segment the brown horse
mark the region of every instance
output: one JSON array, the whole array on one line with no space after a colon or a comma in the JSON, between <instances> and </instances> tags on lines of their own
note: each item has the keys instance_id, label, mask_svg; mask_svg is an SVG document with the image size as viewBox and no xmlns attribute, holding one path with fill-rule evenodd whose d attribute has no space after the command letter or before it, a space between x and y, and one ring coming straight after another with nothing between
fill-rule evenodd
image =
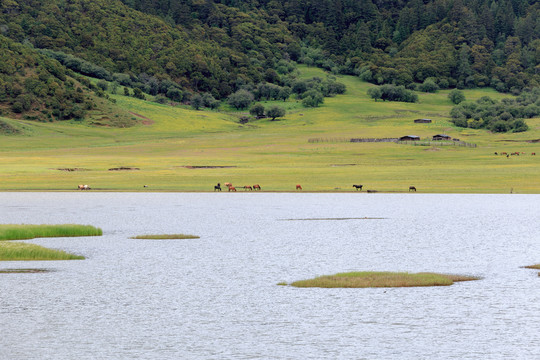
<instances>
[{"instance_id":1,"label":"brown horse","mask_svg":"<svg viewBox=\"0 0 540 360\"><path fill-rule=\"evenodd\" d=\"M247 185L243 187L245 191L248 190L252 191L253 189L251 186Z\"/></svg>"},{"instance_id":2,"label":"brown horse","mask_svg":"<svg viewBox=\"0 0 540 360\"><path fill-rule=\"evenodd\" d=\"M261 188L259 184L255 184L254 186L253 184L253 189L256 190L261 190Z\"/></svg>"},{"instance_id":3,"label":"brown horse","mask_svg":"<svg viewBox=\"0 0 540 360\"><path fill-rule=\"evenodd\" d=\"M532 152L531 155L535 156L537 154L534 152Z\"/></svg>"},{"instance_id":4,"label":"brown horse","mask_svg":"<svg viewBox=\"0 0 540 360\"><path fill-rule=\"evenodd\" d=\"M416 192L417 191L416 187L412 186L409 187L409 192L412 191Z\"/></svg>"},{"instance_id":5,"label":"brown horse","mask_svg":"<svg viewBox=\"0 0 540 360\"><path fill-rule=\"evenodd\" d=\"M232 183L227 182L223 184L225 185L224 186L228 187L232 186Z\"/></svg>"},{"instance_id":6,"label":"brown horse","mask_svg":"<svg viewBox=\"0 0 540 360\"><path fill-rule=\"evenodd\" d=\"M302 190L302 186L299 184L296 185L296 190Z\"/></svg>"},{"instance_id":7,"label":"brown horse","mask_svg":"<svg viewBox=\"0 0 540 360\"><path fill-rule=\"evenodd\" d=\"M229 192L232 191L236 192L237 191L235 187L231 186L229 186L228 189Z\"/></svg>"}]
</instances>

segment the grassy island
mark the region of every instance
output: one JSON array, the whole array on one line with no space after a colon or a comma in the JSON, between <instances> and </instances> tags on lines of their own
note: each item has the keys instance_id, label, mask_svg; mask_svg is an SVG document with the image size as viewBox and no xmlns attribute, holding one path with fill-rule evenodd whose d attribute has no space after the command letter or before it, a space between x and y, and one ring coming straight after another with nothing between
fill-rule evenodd
<instances>
[{"instance_id":1,"label":"grassy island","mask_svg":"<svg viewBox=\"0 0 540 360\"><path fill-rule=\"evenodd\" d=\"M89 236L102 236L102 230L89 225L77 225L73 224L55 225L50 225L6 224L4 225L0 225L0 240L23 240L36 238L55 237L66 237Z\"/></svg>"},{"instance_id":2,"label":"grassy island","mask_svg":"<svg viewBox=\"0 0 540 360\"><path fill-rule=\"evenodd\" d=\"M288 285L296 287L344 288L359 288L382 287L407 287L430 286L447 286L451 285L455 282L462 281L478 280L480 278L468 276L454 275L431 273L416 273L394 272L351 272L347 273L340 273L333 275L322 276L308 280L296 281ZM279 285L285 285L283 282Z\"/></svg>"},{"instance_id":3,"label":"grassy island","mask_svg":"<svg viewBox=\"0 0 540 360\"><path fill-rule=\"evenodd\" d=\"M34 244L23 243L15 242L16 243L8 242L0 243L0 261L30 261L53 260L80 260L85 259L84 256L74 255L61 250L50 249Z\"/></svg>"},{"instance_id":4,"label":"grassy island","mask_svg":"<svg viewBox=\"0 0 540 360\"><path fill-rule=\"evenodd\" d=\"M163 234L161 235L141 235L132 237L132 239L148 239L152 240L167 239L196 239L200 238L199 236L182 234Z\"/></svg>"},{"instance_id":5,"label":"grassy island","mask_svg":"<svg viewBox=\"0 0 540 360\"><path fill-rule=\"evenodd\" d=\"M0 226L0 261L15 261L38 260L73 260L84 259L84 257L72 254L59 250L49 249L35 244L23 243L14 243L8 242L5 240L24 240L37 238L54 237L96 236L102 235L102 230L88 225L77 225L73 224L55 225L4 224Z\"/></svg>"}]
</instances>

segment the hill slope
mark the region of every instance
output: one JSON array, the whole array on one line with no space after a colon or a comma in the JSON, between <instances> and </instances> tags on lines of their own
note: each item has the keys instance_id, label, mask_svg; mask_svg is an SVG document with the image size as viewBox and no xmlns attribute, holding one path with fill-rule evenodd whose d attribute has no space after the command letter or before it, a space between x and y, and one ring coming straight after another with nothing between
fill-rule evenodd
<instances>
[{"instance_id":1,"label":"hill slope","mask_svg":"<svg viewBox=\"0 0 540 360\"><path fill-rule=\"evenodd\" d=\"M295 184L301 184L305 191L353 191L352 184L363 184L365 189L387 192L406 192L411 184L421 192L510 193L540 193L540 157L532 156L531 152L540 153L539 142L528 142L540 138L540 119L530 119L530 131L523 133L491 134L483 130L455 128L447 114L452 105L447 98L448 92L442 91L436 94L421 94L419 104L374 102L365 93L372 85L351 76L342 76L339 80L347 85L348 92L326 100L324 105L317 109L306 109L294 101L285 102L290 111L281 121L259 119L240 125L235 117L213 111L198 111L158 104L123 96L110 94L121 107L150 119L153 123L122 129L90 127L68 122L43 124L21 120L3 120L22 129L26 136L4 136L0 148L0 167L3 175L0 190L75 190L78 184L88 184L99 190L162 191L211 191L216 183L232 182L238 188L259 183L264 191L294 191ZM379 142L351 143L349 138L390 138L413 134L424 139L442 133L479 145L475 148L455 146L441 143L423 146ZM464 90L466 97L472 101L485 96L500 99L504 96L492 90ZM317 68L302 68L303 77L326 76ZM426 116L434 120L432 124L414 124L413 119ZM493 154L518 151L526 154L508 157ZM120 171L108 170L115 168L133 169ZM266 106L276 102L265 102Z\"/></svg>"}]
</instances>

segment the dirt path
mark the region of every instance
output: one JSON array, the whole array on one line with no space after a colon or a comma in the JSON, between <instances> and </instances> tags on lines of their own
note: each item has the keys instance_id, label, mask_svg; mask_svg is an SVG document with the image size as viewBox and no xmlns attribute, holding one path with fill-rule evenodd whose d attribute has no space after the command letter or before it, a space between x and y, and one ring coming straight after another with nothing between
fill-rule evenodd
<instances>
[{"instance_id":1,"label":"dirt path","mask_svg":"<svg viewBox=\"0 0 540 360\"><path fill-rule=\"evenodd\" d=\"M129 111L129 113L133 115L142 119L143 119L142 124L145 125L150 125L154 124L154 121L151 119L140 114L133 112Z\"/></svg>"}]
</instances>

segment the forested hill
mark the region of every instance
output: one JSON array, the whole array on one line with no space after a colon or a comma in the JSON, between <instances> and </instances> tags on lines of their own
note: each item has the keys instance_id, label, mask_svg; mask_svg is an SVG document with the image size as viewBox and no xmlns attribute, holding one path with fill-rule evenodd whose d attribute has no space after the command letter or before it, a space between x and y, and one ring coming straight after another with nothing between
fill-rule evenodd
<instances>
[{"instance_id":1,"label":"forested hill","mask_svg":"<svg viewBox=\"0 0 540 360\"><path fill-rule=\"evenodd\" d=\"M365 79L378 83L392 82L404 85L434 77L445 87L462 87L493 86L501 91L518 90L526 86L538 84L540 69L540 2L533 0L314 0L292 0L280 1L258 0L226 0L208 1L186 0L122 0L128 5L143 12L152 13L188 28L198 28L204 31L222 29L233 38L239 51L264 50L264 43L257 40L257 32L250 32L250 27L238 25L244 16L259 20L253 25L270 24L285 26L297 42L281 48L294 60L316 64L336 72L361 74ZM304 47L300 52L297 44Z\"/></svg>"},{"instance_id":2,"label":"forested hill","mask_svg":"<svg viewBox=\"0 0 540 360\"><path fill-rule=\"evenodd\" d=\"M152 94L162 93L178 100L187 99L192 92L208 92L218 99L224 98L244 86L267 82L282 85L294 61L323 67L335 73L356 74L368 82L407 85L433 79L441 88L491 86L501 91L519 91L526 87L540 84L540 3L534 0L298 0L275 1L255 0L1 0L0 5L0 33L32 51L40 51L52 57L70 70L137 88ZM12 94L6 93L2 101L14 101Z\"/></svg>"}]
</instances>

